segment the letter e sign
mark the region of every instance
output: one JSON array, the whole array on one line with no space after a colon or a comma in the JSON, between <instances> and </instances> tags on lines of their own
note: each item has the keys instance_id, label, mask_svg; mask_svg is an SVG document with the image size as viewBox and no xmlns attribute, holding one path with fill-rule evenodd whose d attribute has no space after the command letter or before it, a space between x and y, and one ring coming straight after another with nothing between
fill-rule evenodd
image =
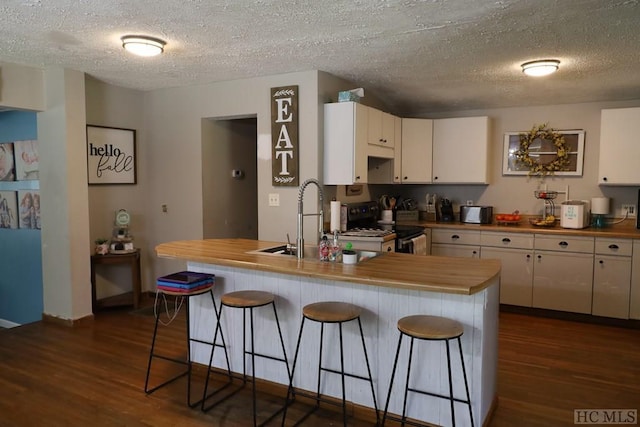
<instances>
[{"instance_id":1,"label":"letter e sign","mask_svg":"<svg viewBox=\"0 0 640 427\"><path fill-rule=\"evenodd\" d=\"M271 89L271 119L272 127L271 131L272 147L272 186L298 186L299 180L298 171L299 167L298 102L298 86L286 86Z\"/></svg>"}]
</instances>

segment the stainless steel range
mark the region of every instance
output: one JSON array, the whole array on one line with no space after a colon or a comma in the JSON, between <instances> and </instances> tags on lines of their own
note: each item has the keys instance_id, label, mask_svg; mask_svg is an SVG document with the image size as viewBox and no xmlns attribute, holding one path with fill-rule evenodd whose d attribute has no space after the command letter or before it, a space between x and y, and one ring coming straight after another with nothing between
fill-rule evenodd
<instances>
[{"instance_id":1,"label":"stainless steel range","mask_svg":"<svg viewBox=\"0 0 640 427\"><path fill-rule=\"evenodd\" d=\"M402 252L406 251L403 242L407 241L423 233L424 227L389 224L379 224L379 207L377 202L373 201L347 204L347 231L340 234L339 241L343 245L347 242L351 242L355 249L382 251L387 251L391 252L395 251Z\"/></svg>"}]
</instances>

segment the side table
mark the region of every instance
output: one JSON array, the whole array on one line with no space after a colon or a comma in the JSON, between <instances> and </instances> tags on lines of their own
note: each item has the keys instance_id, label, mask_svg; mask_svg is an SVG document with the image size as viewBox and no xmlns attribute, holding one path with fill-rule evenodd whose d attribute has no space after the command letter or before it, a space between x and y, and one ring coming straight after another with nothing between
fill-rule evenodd
<instances>
[{"instance_id":1,"label":"side table","mask_svg":"<svg viewBox=\"0 0 640 427\"><path fill-rule=\"evenodd\" d=\"M91 275L92 297L92 311L95 312L98 308L110 306L131 305L137 310L140 302L141 288L140 249L136 249L134 252L122 254L115 254L111 253L104 255L99 255L95 254L91 256ZM129 297L130 293L125 294L98 300L96 298L96 265L103 265L129 264L131 271L132 295L132 301Z\"/></svg>"}]
</instances>

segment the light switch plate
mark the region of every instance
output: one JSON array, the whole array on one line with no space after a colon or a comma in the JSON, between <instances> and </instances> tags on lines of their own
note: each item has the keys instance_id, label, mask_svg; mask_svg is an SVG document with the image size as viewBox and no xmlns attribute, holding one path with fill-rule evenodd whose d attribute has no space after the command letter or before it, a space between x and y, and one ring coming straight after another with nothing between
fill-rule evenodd
<instances>
[{"instance_id":1,"label":"light switch plate","mask_svg":"<svg viewBox=\"0 0 640 427\"><path fill-rule=\"evenodd\" d=\"M275 207L280 206L279 193L269 193L268 198L268 203L270 207Z\"/></svg>"}]
</instances>

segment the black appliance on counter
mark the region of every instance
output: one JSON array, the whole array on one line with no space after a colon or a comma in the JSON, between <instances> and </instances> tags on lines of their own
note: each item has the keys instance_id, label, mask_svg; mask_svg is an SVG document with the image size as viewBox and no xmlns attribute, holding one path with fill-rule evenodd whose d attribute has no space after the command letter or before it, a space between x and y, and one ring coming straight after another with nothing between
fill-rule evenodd
<instances>
[{"instance_id":1,"label":"black appliance on counter","mask_svg":"<svg viewBox=\"0 0 640 427\"><path fill-rule=\"evenodd\" d=\"M347 231L342 233L343 236L355 236L376 239L380 239L391 233L396 233L395 252L409 252L410 248L406 243L412 239L424 233L424 228L419 226L388 224L379 224L379 217L380 209L377 202L373 201L346 204L347 218Z\"/></svg>"},{"instance_id":2,"label":"black appliance on counter","mask_svg":"<svg viewBox=\"0 0 640 427\"><path fill-rule=\"evenodd\" d=\"M443 198L440 200L439 213L439 217L438 221L445 222L454 222L454 216L452 203L448 198Z\"/></svg>"}]
</instances>

